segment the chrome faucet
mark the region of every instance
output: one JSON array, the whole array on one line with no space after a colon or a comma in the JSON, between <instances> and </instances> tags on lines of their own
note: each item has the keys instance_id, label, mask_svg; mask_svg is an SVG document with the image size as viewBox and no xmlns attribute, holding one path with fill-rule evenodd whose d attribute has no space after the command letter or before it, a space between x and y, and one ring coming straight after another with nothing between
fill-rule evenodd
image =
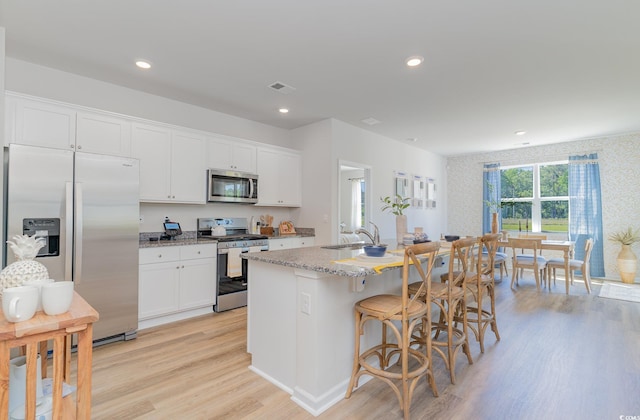
<instances>
[{"instance_id":1,"label":"chrome faucet","mask_svg":"<svg viewBox=\"0 0 640 420\"><path fill-rule=\"evenodd\" d=\"M380 245L379 230L378 228L372 221L368 222L374 226L374 234L372 235L371 233L364 229L359 229L355 230L355 233L358 234L362 233L366 235L371 240L373 245Z\"/></svg>"}]
</instances>

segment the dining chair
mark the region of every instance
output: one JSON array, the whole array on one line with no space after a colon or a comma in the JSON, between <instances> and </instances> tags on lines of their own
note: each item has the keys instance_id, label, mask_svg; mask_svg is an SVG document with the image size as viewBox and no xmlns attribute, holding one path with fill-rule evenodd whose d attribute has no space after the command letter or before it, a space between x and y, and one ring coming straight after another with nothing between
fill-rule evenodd
<instances>
[{"instance_id":1,"label":"dining chair","mask_svg":"<svg viewBox=\"0 0 640 420\"><path fill-rule=\"evenodd\" d=\"M353 367L345 398L350 398L362 375L368 375L383 380L392 388L398 399L405 420L408 420L412 396L416 386L421 378L426 377L434 396L438 395L432 368L432 353L431 334L426 334L424 347L412 348L410 343L414 330L422 323L431 324L431 306L418 297L423 293L426 297L431 294L431 276L440 245L438 241L409 246L405 249L402 274L401 295L375 295L356 302L354 306L355 326L355 343ZM382 326L381 343L360 352L360 338L365 332L365 325L370 322L380 322ZM412 272L416 272L420 279L419 290L411 297L408 291L409 279ZM399 370L389 362L395 357L399 357L398 362ZM389 342L387 334L390 330L396 342Z\"/></svg>"},{"instance_id":2,"label":"dining chair","mask_svg":"<svg viewBox=\"0 0 640 420\"><path fill-rule=\"evenodd\" d=\"M582 274L583 279L587 292L591 293L590 261L591 252L594 244L594 240L590 238L585 241L584 260L569 259L569 269L570 273L565 273L565 281L569 281L570 277L570 284L573 285L575 271L580 270ZM556 269L565 269L565 258L550 258L547 262L547 277L550 284L551 275L553 275L554 286L556 281Z\"/></svg>"},{"instance_id":3,"label":"dining chair","mask_svg":"<svg viewBox=\"0 0 640 420\"><path fill-rule=\"evenodd\" d=\"M431 284L431 294L426 293L420 282L409 284L409 294L413 296L417 295L430 306L433 302L439 312L439 318L430 323L424 317L420 328L415 331L412 337L411 344L425 345L427 336L434 334L431 338L432 349L442 357L446 367L449 371L451 384L455 384L455 365L460 348L467 357L469 364L473 363L468 340L468 325L466 321L466 306L464 284L464 279L469 270L468 265L470 256L476 243L476 238L472 237L452 241L451 246L447 273L442 274L440 283L435 282ZM456 326L456 313L460 319L460 327Z\"/></svg>"},{"instance_id":4,"label":"dining chair","mask_svg":"<svg viewBox=\"0 0 640 420\"><path fill-rule=\"evenodd\" d=\"M486 252L478 253L478 256L474 273L469 273L465 276L464 283L466 288L474 298L473 301L468 300L466 310L467 321L469 328L474 334L480 346L481 353L484 353L484 338L487 328L490 326L495 335L497 341L500 341L496 318L495 283L495 256L497 252L500 234L485 234L480 238L479 245L481 249L485 249ZM488 305L484 303L487 296L489 300Z\"/></svg>"},{"instance_id":5,"label":"dining chair","mask_svg":"<svg viewBox=\"0 0 640 420\"><path fill-rule=\"evenodd\" d=\"M513 288L514 284L519 285L519 279L523 274L523 269L529 269L533 270L536 283L536 288L540 290L541 276L543 281L546 279L545 270L547 261L546 258L539 254L541 239L523 239L509 238L509 245L512 249L512 273L511 288ZM528 250L532 252L529 253L525 252Z\"/></svg>"}]
</instances>

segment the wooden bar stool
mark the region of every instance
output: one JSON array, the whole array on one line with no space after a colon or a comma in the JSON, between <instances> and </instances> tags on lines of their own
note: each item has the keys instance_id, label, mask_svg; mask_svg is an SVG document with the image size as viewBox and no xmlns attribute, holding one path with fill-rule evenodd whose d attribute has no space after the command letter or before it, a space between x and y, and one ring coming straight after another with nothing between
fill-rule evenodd
<instances>
[{"instance_id":1,"label":"wooden bar stool","mask_svg":"<svg viewBox=\"0 0 640 420\"><path fill-rule=\"evenodd\" d=\"M464 278L468 271L468 263L476 243L476 237L458 239L451 244L448 273L442 274L440 283L433 283L431 287L431 295L421 294L420 298L426 302L426 296L429 296L429 304L434 303L439 309L439 319L431 323L423 322L421 328L414 333L412 343L425 344L426 336L435 333L431 339L433 350L443 358L446 367L449 371L451 383L455 385L455 366L458 352L462 349L467 358L469 364L473 363L468 340L466 305L464 285ZM420 289L420 282L409 284L409 293L414 296ZM456 315L461 317L460 327L457 326ZM456 270L456 265L460 266L461 270Z\"/></svg>"},{"instance_id":2,"label":"wooden bar stool","mask_svg":"<svg viewBox=\"0 0 640 420\"><path fill-rule=\"evenodd\" d=\"M391 386L397 397L405 419L409 419L410 404L414 390L419 380L426 376L434 396L438 396L432 369L430 333L427 335L424 350L411 348L410 343L412 333L420 322L431 323L430 306L418 298L421 292L410 297L408 291L410 268L413 267L421 279L421 287L428 296L431 292L431 275L437 253L440 246L438 241L410 246L405 249L402 279L402 295L375 295L357 302L354 307L355 319L355 340L354 361L352 373L345 397L349 398L362 375L368 375L381 379ZM360 337L364 334L365 324L370 321L382 322L382 332L381 343L360 353ZM399 357L400 372L390 362L395 355ZM395 342L389 342L386 337L389 329L395 338ZM422 266L424 258L426 267Z\"/></svg>"},{"instance_id":3,"label":"wooden bar stool","mask_svg":"<svg viewBox=\"0 0 640 420\"><path fill-rule=\"evenodd\" d=\"M467 322L471 330L479 343L481 352L484 353L484 338L486 329L490 326L496 337L497 342L500 340L496 319L495 300L495 256L498 246L499 234L484 234L480 240L480 245L481 249L486 249L486 253L479 252L476 268L476 272L471 275L467 275L464 280L466 289L473 295L475 302L469 302L467 305ZM489 298L489 308L484 304L486 296ZM462 322L463 318L457 318Z\"/></svg>"}]
</instances>

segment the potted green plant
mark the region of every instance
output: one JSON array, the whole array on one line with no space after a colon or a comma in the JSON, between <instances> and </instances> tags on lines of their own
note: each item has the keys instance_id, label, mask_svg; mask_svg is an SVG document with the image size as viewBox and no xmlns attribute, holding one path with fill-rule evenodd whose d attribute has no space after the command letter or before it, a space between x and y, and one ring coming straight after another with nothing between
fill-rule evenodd
<instances>
[{"instance_id":1,"label":"potted green plant","mask_svg":"<svg viewBox=\"0 0 640 420\"><path fill-rule=\"evenodd\" d=\"M617 266L621 279L625 283L634 283L637 267L637 258L631 248L633 244L640 241L640 230L633 230L630 226L625 230L624 230L610 234L608 239L621 245L621 250L617 257Z\"/></svg>"},{"instance_id":2,"label":"potted green plant","mask_svg":"<svg viewBox=\"0 0 640 420\"><path fill-rule=\"evenodd\" d=\"M387 211L396 216L396 235L398 244L402 244L404 235L407 231L407 219L403 212L410 206L409 202L410 198L397 194L393 198L389 196L379 198L383 204L381 211Z\"/></svg>"}]
</instances>

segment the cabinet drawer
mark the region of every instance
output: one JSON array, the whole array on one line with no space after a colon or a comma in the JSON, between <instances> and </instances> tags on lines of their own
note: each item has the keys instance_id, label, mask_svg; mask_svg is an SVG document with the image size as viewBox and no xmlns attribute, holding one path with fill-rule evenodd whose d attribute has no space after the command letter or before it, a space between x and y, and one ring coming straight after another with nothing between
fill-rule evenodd
<instances>
[{"instance_id":1,"label":"cabinet drawer","mask_svg":"<svg viewBox=\"0 0 640 420\"><path fill-rule=\"evenodd\" d=\"M215 244L207 244L203 245L189 245L180 247L180 258L183 260L195 259L206 258L210 258L215 257L217 252L217 248Z\"/></svg>"},{"instance_id":2,"label":"cabinet drawer","mask_svg":"<svg viewBox=\"0 0 640 420\"><path fill-rule=\"evenodd\" d=\"M145 248L139 250L139 264L147 264L165 262L172 261L176 261L180 260L180 247L174 246L167 246L165 247Z\"/></svg>"}]
</instances>

